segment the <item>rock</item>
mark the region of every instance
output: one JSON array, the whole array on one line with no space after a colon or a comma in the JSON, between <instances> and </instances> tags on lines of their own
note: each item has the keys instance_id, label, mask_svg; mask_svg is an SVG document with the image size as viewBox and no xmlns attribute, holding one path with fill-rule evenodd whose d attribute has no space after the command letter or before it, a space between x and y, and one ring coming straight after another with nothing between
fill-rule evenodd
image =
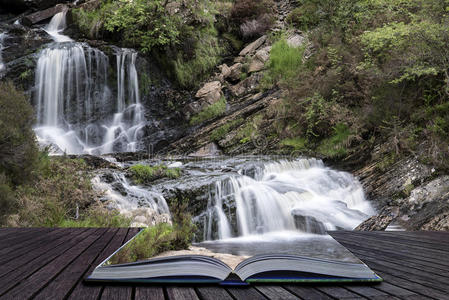
<instances>
[{"instance_id":1,"label":"rock","mask_svg":"<svg viewBox=\"0 0 449 300\"><path fill-rule=\"evenodd\" d=\"M218 81L215 81L207 83L196 93L195 97L200 99L208 103L209 104L213 104L219 101L223 95L222 90L222 86L220 82Z\"/></svg>"},{"instance_id":2,"label":"rock","mask_svg":"<svg viewBox=\"0 0 449 300\"><path fill-rule=\"evenodd\" d=\"M305 38L305 37L297 33L292 33L294 34L289 35L287 39L287 44L291 47L297 48L303 45L306 39Z\"/></svg>"},{"instance_id":3,"label":"rock","mask_svg":"<svg viewBox=\"0 0 449 300\"><path fill-rule=\"evenodd\" d=\"M219 66L220 71L221 69L221 74L223 77L225 79L230 76L231 72L231 70L226 64L222 64L224 65Z\"/></svg>"},{"instance_id":4,"label":"rock","mask_svg":"<svg viewBox=\"0 0 449 300\"><path fill-rule=\"evenodd\" d=\"M37 11L46 9L54 6L61 3L66 3L71 2L68 0L0 0L0 7L6 11L15 12L23 12L28 10Z\"/></svg>"},{"instance_id":5,"label":"rock","mask_svg":"<svg viewBox=\"0 0 449 300\"><path fill-rule=\"evenodd\" d=\"M390 224L392 222L398 217L399 213L399 207L389 207L384 209L383 209L379 215L375 216L373 216L365 221L354 229L356 231L382 231L386 229Z\"/></svg>"},{"instance_id":6,"label":"rock","mask_svg":"<svg viewBox=\"0 0 449 300\"><path fill-rule=\"evenodd\" d=\"M189 154L189 156L194 157L208 157L221 155L221 152L218 147L215 143L210 143L201 148L197 151L191 154Z\"/></svg>"},{"instance_id":7,"label":"rock","mask_svg":"<svg viewBox=\"0 0 449 300\"><path fill-rule=\"evenodd\" d=\"M97 9L101 6L101 0L91 0L79 5L79 7L85 10L90 11Z\"/></svg>"},{"instance_id":8,"label":"rock","mask_svg":"<svg viewBox=\"0 0 449 300\"><path fill-rule=\"evenodd\" d=\"M101 157L92 155L85 154L83 155L69 155L67 156L71 159L83 159L84 162L90 167L95 169L106 168L113 169L117 169L117 165L114 164Z\"/></svg>"},{"instance_id":9,"label":"rock","mask_svg":"<svg viewBox=\"0 0 449 300\"><path fill-rule=\"evenodd\" d=\"M258 73L256 73L247 78L239 83L235 85L230 87L231 93L236 97L241 97L250 93L254 91L258 88L258 84L262 76Z\"/></svg>"},{"instance_id":10,"label":"rock","mask_svg":"<svg viewBox=\"0 0 449 300\"><path fill-rule=\"evenodd\" d=\"M266 34L255 41L246 46L239 54L241 56L245 56L254 52L255 51L266 41L267 37Z\"/></svg>"},{"instance_id":11,"label":"rock","mask_svg":"<svg viewBox=\"0 0 449 300\"><path fill-rule=\"evenodd\" d=\"M32 14L26 16L22 18L20 22L24 25L26 26L30 26L40 22L44 20L48 19L61 12L67 11L69 9L67 5L59 4L55 6L42 11L39 11Z\"/></svg>"},{"instance_id":12,"label":"rock","mask_svg":"<svg viewBox=\"0 0 449 300\"><path fill-rule=\"evenodd\" d=\"M265 47L265 48L258 50L252 60L248 71L250 73L257 72L262 70L265 68L265 64L269 59L270 57L269 52L271 51L271 47Z\"/></svg>"},{"instance_id":13,"label":"rock","mask_svg":"<svg viewBox=\"0 0 449 300\"><path fill-rule=\"evenodd\" d=\"M241 76L243 64L241 63L236 63L230 67L230 72L229 76L228 76L231 81L239 81Z\"/></svg>"}]
</instances>

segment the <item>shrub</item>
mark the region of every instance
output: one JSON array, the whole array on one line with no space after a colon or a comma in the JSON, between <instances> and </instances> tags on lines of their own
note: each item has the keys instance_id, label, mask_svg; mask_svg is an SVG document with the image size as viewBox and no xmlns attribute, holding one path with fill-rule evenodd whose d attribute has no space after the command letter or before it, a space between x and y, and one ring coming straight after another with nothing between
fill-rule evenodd
<instances>
[{"instance_id":1,"label":"shrub","mask_svg":"<svg viewBox=\"0 0 449 300\"><path fill-rule=\"evenodd\" d=\"M169 168L165 165L151 166L138 164L130 167L129 169L132 178L136 183L141 184L147 184L161 178L167 177L172 179L177 178L181 176L181 169L177 168Z\"/></svg>"},{"instance_id":2,"label":"shrub","mask_svg":"<svg viewBox=\"0 0 449 300\"><path fill-rule=\"evenodd\" d=\"M295 26L303 30L307 30L317 25L320 20L319 9L317 4L312 2L307 2L296 8L290 12L286 19L286 22Z\"/></svg>"},{"instance_id":3,"label":"shrub","mask_svg":"<svg viewBox=\"0 0 449 300\"><path fill-rule=\"evenodd\" d=\"M323 140L317 149L319 153L331 158L344 157L347 153L348 141L351 133L347 125L339 123L334 128L334 134L329 138Z\"/></svg>"},{"instance_id":4,"label":"shrub","mask_svg":"<svg viewBox=\"0 0 449 300\"><path fill-rule=\"evenodd\" d=\"M0 173L0 225L5 223L7 217L16 211L18 207L17 206L17 202L13 191L9 184L8 179L4 174Z\"/></svg>"},{"instance_id":5,"label":"shrub","mask_svg":"<svg viewBox=\"0 0 449 300\"><path fill-rule=\"evenodd\" d=\"M241 118L237 118L239 119L233 120L225 124L211 132L210 136L210 140L214 141L218 141L224 137L231 129L243 123L243 119Z\"/></svg>"},{"instance_id":6,"label":"shrub","mask_svg":"<svg viewBox=\"0 0 449 300\"><path fill-rule=\"evenodd\" d=\"M38 149L32 127L34 120L34 112L31 106L27 101L24 94L18 91L11 82L0 82L0 173L2 173L10 179L12 185L20 184L29 181L32 177L32 172L36 164L38 157Z\"/></svg>"},{"instance_id":7,"label":"shrub","mask_svg":"<svg viewBox=\"0 0 449 300\"><path fill-rule=\"evenodd\" d=\"M273 9L276 5L273 0L237 0L232 8L231 15L233 22L239 26L242 36L248 38L259 36L265 33L274 23L274 14Z\"/></svg>"},{"instance_id":8,"label":"shrub","mask_svg":"<svg viewBox=\"0 0 449 300\"><path fill-rule=\"evenodd\" d=\"M190 123L192 125L196 125L220 116L224 114L226 111L227 104L226 100L223 96L219 101L213 104L208 106L196 115L191 118Z\"/></svg>"}]
</instances>

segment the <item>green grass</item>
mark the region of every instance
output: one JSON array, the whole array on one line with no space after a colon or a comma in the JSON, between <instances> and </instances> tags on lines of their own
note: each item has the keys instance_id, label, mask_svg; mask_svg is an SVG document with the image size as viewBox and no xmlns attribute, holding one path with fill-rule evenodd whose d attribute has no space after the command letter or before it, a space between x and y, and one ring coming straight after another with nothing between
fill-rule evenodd
<instances>
[{"instance_id":1,"label":"green grass","mask_svg":"<svg viewBox=\"0 0 449 300\"><path fill-rule=\"evenodd\" d=\"M239 119L233 120L225 124L211 132L210 136L210 140L213 141L218 141L222 139L226 134L230 132L231 129L243 123L243 119L241 118L237 118Z\"/></svg>"},{"instance_id":2,"label":"green grass","mask_svg":"<svg viewBox=\"0 0 449 300\"><path fill-rule=\"evenodd\" d=\"M298 138L288 138L281 141L281 145L284 146L291 148L292 148L295 150L303 150L307 149L306 142L307 144L307 140L306 139L301 137L296 137Z\"/></svg>"},{"instance_id":3,"label":"green grass","mask_svg":"<svg viewBox=\"0 0 449 300\"><path fill-rule=\"evenodd\" d=\"M215 118L222 115L226 112L226 108L227 104L226 100L223 96L219 101L213 104L208 106L196 115L191 118L190 123L192 125L196 125L204 122L205 121Z\"/></svg>"},{"instance_id":4,"label":"green grass","mask_svg":"<svg viewBox=\"0 0 449 300\"><path fill-rule=\"evenodd\" d=\"M328 157L333 158L343 157L343 156L347 155L347 143L348 139L351 134L350 129L344 124L337 124L334 128L334 135L329 138L323 140L317 148L317 152Z\"/></svg>"},{"instance_id":5,"label":"green grass","mask_svg":"<svg viewBox=\"0 0 449 300\"><path fill-rule=\"evenodd\" d=\"M181 176L182 172L180 168L169 168L164 165L151 166L139 164L132 166L129 169L132 179L138 184L145 184L150 183L158 179L166 177L173 179L177 178Z\"/></svg>"},{"instance_id":6,"label":"green grass","mask_svg":"<svg viewBox=\"0 0 449 300\"><path fill-rule=\"evenodd\" d=\"M262 83L264 87L269 88L275 84L281 81L289 83L288 82L295 77L303 66L303 57L305 49L304 47L296 48L289 46L285 38L281 38L281 39L274 43L270 54L270 58L267 64L268 68L267 72L266 72Z\"/></svg>"},{"instance_id":7,"label":"green grass","mask_svg":"<svg viewBox=\"0 0 449 300\"><path fill-rule=\"evenodd\" d=\"M114 211L110 212L106 210L91 210L86 216L82 216L79 220L70 219L66 219L61 222L57 227L73 228L94 228L96 227L107 228L111 227L116 228L128 228L131 224L131 219L120 215L118 211Z\"/></svg>"}]
</instances>

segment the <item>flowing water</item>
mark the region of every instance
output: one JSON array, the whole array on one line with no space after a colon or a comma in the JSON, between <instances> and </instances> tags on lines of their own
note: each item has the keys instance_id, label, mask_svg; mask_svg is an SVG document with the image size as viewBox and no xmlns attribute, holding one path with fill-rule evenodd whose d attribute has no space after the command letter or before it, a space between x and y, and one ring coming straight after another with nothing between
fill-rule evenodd
<instances>
[{"instance_id":1,"label":"flowing water","mask_svg":"<svg viewBox=\"0 0 449 300\"><path fill-rule=\"evenodd\" d=\"M117 96L114 96L108 82L108 77L110 69L109 58L101 51L82 43L74 42L68 37L64 35L66 11L55 15L45 29L51 35L55 42L40 53L36 70L36 91L34 97L37 114L37 124L35 131L40 143L46 145L51 145L56 153L82 154L80 153L99 154L112 152L135 151L145 125L144 113L140 102L138 80L136 65L137 53L129 49L117 49L115 54L117 62L116 66L117 78Z\"/></svg>"},{"instance_id":2,"label":"flowing water","mask_svg":"<svg viewBox=\"0 0 449 300\"><path fill-rule=\"evenodd\" d=\"M374 210L365 198L362 186L352 175L325 167L322 161L314 159L303 159L292 161L285 160L272 163L267 163L256 169L254 176L239 175L217 182L214 187L215 191L209 199L209 208L203 217L204 227L204 239L208 240L217 239L228 239L234 237L241 237L287 231L292 231L316 234L324 234L326 230L345 229L353 229L371 215L374 214Z\"/></svg>"},{"instance_id":3,"label":"flowing water","mask_svg":"<svg viewBox=\"0 0 449 300\"><path fill-rule=\"evenodd\" d=\"M5 33L0 33L0 75L5 70L5 66L3 62L2 52L4 48L4 41L7 36L7 34Z\"/></svg>"}]
</instances>

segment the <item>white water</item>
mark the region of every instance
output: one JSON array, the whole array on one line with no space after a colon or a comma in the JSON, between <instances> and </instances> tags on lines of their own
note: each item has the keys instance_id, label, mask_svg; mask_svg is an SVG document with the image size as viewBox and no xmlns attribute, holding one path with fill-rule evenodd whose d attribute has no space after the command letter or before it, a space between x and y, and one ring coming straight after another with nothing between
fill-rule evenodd
<instances>
[{"instance_id":1,"label":"white water","mask_svg":"<svg viewBox=\"0 0 449 300\"><path fill-rule=\"evenodd\" d=\"M234 177L216 184L214 197L210 199L210 204L204 238L209 240L214 238L225 239L238 236L245 237L276 232L297 231L305 233L323 233L327 230L344 229L351 230L375 212L365 197L362 186L352 175L325 167L322 161L314 159L303 159L295 161L284 161L268 164L258 171L254 179L247 176ZM237 224L236 228L232 228L231 224ZM235 208L235 214L230 213ZM213 228L218 232L216 235Z\"/></svg>"},{"instance_id":2,"label":"white water","mask_svg":"<svg viewBox=\"0 0 449 300\"><path fill-rule=\"evenodd\" d=\"M5 70L5 66L3 62L2 52L4 48L3 43L4 43L4 39L7 37L6 33L0 33L0 74Z\"/></svg>"},{"instance_id":3,"label":"white water","mask_svg":"<svg viewBox=\"0 0 449 300\"><path fill-rule=\"evenodd\" d=\"M55 15L45 29L56 42L41 52L38 61L36 72L36 86L35 101L37 113L37 124L35 131L40 143L46 145L51 145L55 153L82 154L80 153L99 154L111 152L135 151L145 124L142 107L140 103L138 77L135 65L137 53L128 49L122 49L116 52L117 62L117 95L114 99L108 84L109 59L104 53L85 44L73 42L70 38L62 34L65 28L65 20L66 12L62 12Z\"/></svg>"},{"instance_id":4,"label":"white water","mask_svg":"<svg viewBox=\"0 0 449 300\"><path fill-rule=\"evenodd\" d=\"M124 213L138 209L140 207L145 207L153 209L157 214L170 214L168 206L164 197L160 194L130 184L123 173L112 172L113 179L112 183L107 183L98 176L93 179L94 186L99 190L104 192L104 196L108 201L112 201L116 209L117 209L122 213ZM121 194L114 189L110 184L120 185L125 194Z\"/></svg>"}]
</instances>

